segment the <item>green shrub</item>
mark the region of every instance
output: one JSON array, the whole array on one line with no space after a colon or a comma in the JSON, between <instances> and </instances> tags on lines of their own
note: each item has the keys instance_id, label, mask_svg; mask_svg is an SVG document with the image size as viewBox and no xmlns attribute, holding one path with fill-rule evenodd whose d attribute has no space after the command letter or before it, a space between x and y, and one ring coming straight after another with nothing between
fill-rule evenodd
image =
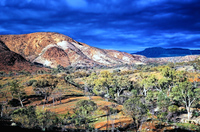
<instances>
[{"instance_id":1,"label":"green shrub","mask_svg":"<svg viewBox=\"0 0 200 132\"><path fill-rule=\"evenodd\" d=\"M11 116L12 120L19 124L23 127L28 128L41 128L41 130L51 129L52 127L56 126L58 122L58 118L55 113L52 112L47 110L36 110L35 107L31 106L28 107L19 109L18 109L13 112Z\"/></svg>"},{"instance_id":2,"label":"green shrub","mask_svg":"<svg viewBox=\"0 0 200 132\"><path fill-rule=\"evenodd\" d=\"M176 123L176 127L177 126L182 129L195 131L199 131L200 129L200 127L196 125L188 123Z\"/></svg>"},{"instance_id":3,"label":"green shrub","mask_svg":"<svg viewBox=\"0 0 200 132\"><path fill-rule=\"evenodd\" d=\"M176 105L172 105L168 107L168 111L170 112L174 112L173 113L178 111L178 106Z\"/></svg>"},{"instance_id":4,"label":"green shrub","mask_svg":"<svg viewBox=\"0 0 200 132\"><path fill-rule=\"evenodd\" d=\"M192 117L196 117L200 116L200 113L197 111L193 111L192 113Z\"/></svg>"},{"instance_id":5,"label":"green shrub","mask_svg":"<svg viewBox=\"0 0 200 132\"><path fill-rule=\"evenodd\" d=\"M26 83L27 86L31 86L34 82L37 82L37 80L30 80L27 82Z\"/></svg>"},{"instance_id":6,"label":"green shrub","mask_svg":"<svg viewBox=\"0 0 200 132\"><path fill-rule=\"evenodd\" d=\"M49 82L45 79L41 79L43 80L38 80L35 82L33 82L32 86L35 87L45 87L50 86Z\"/></svg>"}]
</instances>

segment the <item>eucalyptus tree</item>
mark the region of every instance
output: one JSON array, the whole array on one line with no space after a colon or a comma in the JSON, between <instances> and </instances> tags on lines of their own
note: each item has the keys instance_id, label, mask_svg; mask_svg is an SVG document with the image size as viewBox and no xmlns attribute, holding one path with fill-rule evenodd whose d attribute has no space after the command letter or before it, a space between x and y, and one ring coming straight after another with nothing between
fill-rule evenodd
<instances>
[{"instance_id":1,"label":"eucalyptus tree","mask_svg":"<svg viewBox=\"0 0 200 132\"><path fill-rule=\"evenodd\" d=\"M109 89L113 87L114 85L113 78L114 80L112 73L111 73L108 71L101 71L99 75L95 74L97 73L92 73L91 76L89 76L86 80L87 87L88 85L96 95L100 95L104 96L103 95L109 98L110 97L109 93Z\"/></svg>"},{"instance_id":2,"label":"eucalyptus tree","mask_svg":"<svg viewBox=\"0 0 200 132\"><path fill-rule=\"evenodd\" d=\"M20 102L20 103L23 108L23 101L26 99L23 97L26 97L26 92L25 94L24 86L20 85L18 81L13 81L10 83L10 87L9 91L11 92L12 98L15 97L17 97Z\"/></svg>"},{"instance_id":3,"label":"eucalyptus tree","mask_svg":"<svg viewBox=\"0 0 200 132\"><path fill-rule=\"evenodd\" d=\"M172 88L172 93L171 97L175 100L180 102L180 103L184 104L185 107L187 111L188 115L188 120L190 119L191 115L191 109L192 105L199 101L200 95L200 88L197 88L192 85L192 83L186 80L178 82L176 86Z\"/></svg>"},{"instance_id":4,"label":"eucalyptus tree","mask_svg":"<svg viewBox=\"0 0 200 132\"><path fill-rule=\"evenodd\" d=\"M38 126L44 131L46 131L46 129L50 129L56 126L58 122L58 118L57 115L49 110L43 110L37 109L36 108L35 113L37 120L37 126Z\"/></svg>"},{"instance_id":5,"label":"eucalyptus tree","mask_svg":"<svg viewBox=\"0 0 200 132\"><path fill-rule=\"evenodd\" d=\"M124 106L123 104L123 109L124 113L132 117L134 123L136 128L139 129L139 127L142 121L147 115L148 110L146 105L142 102L140 97L135 97L131 98L125 101Z\"/></svg>"},{"instance_id":6,"label":"eucalyptus tree","mask_svg":"<svg viewBox=\"0 0 200 132\"><path fill-rule=\"evenodd\" d=\"M149 75L144 77L143 78L140 83L140 85L143 89L143 94L146 98L147 95L147 92L151 89L153 89L155 87L158 80L154 74Z\"/></svg>"},{"instance_id":7,"label":"eucalyptus tree","mask_svg":"<svg viewBox=\"0 0 200 132\"><path fill-rule=\"evenodd\" d=\"M97 109L97 105L94 101L88 100L81 100L77 102L75 107L74 112L77 115L73 118L76 120L76 124L80 124L79 125L83 123L84 125L85 123L85 128L86 128L90 127L88 125L88 121L89 123L92 113Z\"/></svg>"},{"instance_id":8,"label":"eucalyptus tree","mask_svg":"<svg viewBox=\"0 0 200 132\"><path fill-rule=\"evenodd\" d=\"M37 80L37 81L32 84L34 85L32 85L34 89L32 90L34 90L36 94L40 94L40 95L44 96L44 100L45 100L43 104L43 109L46 102L47 104L48 102L48 98L56 87L56 86L58 82L58 80L51 77L47 79L45 79Z\"/></svg>"},{"instance_id":9,"label":"eucalyptus tree","mask_svg":"<svg viewBox=\"0 0 200 132\"><path fill-rule=\"evenodd\" d=\"M162 68L160 68L160 71L163 76L163 79L160 79L159 84L163 89L167 89L167 92L169 96L170 94L171 89L175 86L177 79L177 71L174 69L169 67L169 66L165 66Z\"/></svg>"},{"instance_id":10,"label":"eucalyptus tree","mask_svg":"<svg viewBox=\"0 0 200 132\"><path fill-rule=\"evenodd\" d=\"M130 77L126 76L122 75L123 76L118 76L114 79L113 80L115 88L114 86L114 88L117 94L117 97L119 97L121 93L125 90L131 90L132 84L132 83L129 78Z\"/></svg>"}]
</instances>

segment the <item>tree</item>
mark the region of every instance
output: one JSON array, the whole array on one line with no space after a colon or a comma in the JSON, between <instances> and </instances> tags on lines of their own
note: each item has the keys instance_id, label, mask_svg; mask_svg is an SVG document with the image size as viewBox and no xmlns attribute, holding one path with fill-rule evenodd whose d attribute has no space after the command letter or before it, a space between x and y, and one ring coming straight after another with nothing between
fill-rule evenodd
<instances>
[{"instance_id":1,"label":"tree","mask_svg":"<svg viewBox=\"0 0 200 132\"><path fill-rule=\"evenodd\" d=\"M145 98L146 102L145 102L148 106L150 109L150 111L154 116L155 114L154 108L155 109L157 105L157 102L155 100L157 99L158 93L157 91L149 91L146 97Z\"/></svg>"},{"instance_id":2,"label":"tree","mask_svg":"<svg viewBox=\"0 0 200 132\"><path fill-rule=\"evenodd\" d=\"M56 89L55 87L52 93L51 91L51 96L53 99L53 104L54 106L54 102L56 98L60 98L59 99L61 105L61 101L64 90L62 88L58 87ZM56 101L57 101L57 100L56 99Z\"/></svg>"},{"instance_id":3,"label":"tree","mask_svg":"<svg viewBox=\"0 0 200 132\"><path fill-rule=\"evenodd\" d=\"M97 109L97 104L94 102L90 100L81 100L77 102L76 105L75 109L74 110L77 116L76 119L79 124L80 122L81 124L82 120L85 125L85 128L88 127L88 123L90 119L90 116L93 114L91 113Z\"/></svg>"},{"instance_id":4,"label":"tree","mask_svg":"<svg viewBox=\"0 0 200 132\"><path fill-rule=\"evenodd\" d=\"M48 110L40 110L38 109L36 110L36 114L38 125L44 132L46 129L49 129L57 124L58 119L55 113L52 112Z\"/></svg>"},{"instance_id":5,"label":"tree","mask_svg":"<svg viewBox=\"0 0 200 132\"><path fill-rule=\"evenodd\" d=\"M45 101L43 107L44 108L45 103L48 103L48 98L51 94L53 90L56 86L58 82L58 80L51 79L47 80L48 79L44 79L40 80L37 80L37 82L34 82L32 86L34 87L34 92L35 90L36 94L40 94L40 95L44 96Z\"/></svg>"},{"instance_id":6,"label":"tree","mask_svg":"<svg viewBox=\"0 0 200 132\"><path fill-rule=\"evenodd\" d=\"M3 117L3 113L4 109L7 109L8 99L8 94L9 96L8 92L9 94L9 89L2 90L2 88L0 92L1 97L4 97L5 99L5 101L2 101L1 108L0 107L1 111L1 117Z\"/></svg>"},{"instance_id":7,"label":"tree","mask_svg":"<svg viewBox=\"0 0 200 132\"><path fill-rule=\"evenodd\" d=\"M114 76L113 74L108 71L101 71L99 75L95 74L97 73L93 73L87 78L85 78L85 85L87 88L89 92L92 87L92 91L97 95L101 95L104 96L108 98L113 98L114 100L115 96L118 97L116 98L120 97L120 93L121 95L124 90L130 90L132 86L132 82L129 80L128 76L123 76L125 75L119 76ZM116 92L116 95L115 94Z\"/></svg>"},{"instance_id":8,"label":"tree","mask_svg":"<svg viewBox=\"0 0 200 132\"><path fill-rule=\"evenodd\" d=\"M11 117L15 122L20 123L22 127L29 128L38 128L38 127L44 130L48 129L56 125L58 120L58 119L55 113L52 112L47 110L46 111L37 109L34 108L36 107L30 106L29 107L18 109L13 112L11 116Z\"/></svg>"},{"instance_id":9,"label":"tree","mask_svg":"<svg viewBox=\"0 0 200 132\"><path fill-rule=\"evenodd\" d=\"M115 89L117 93L117 97L121 96L120 95L123 91L128 89L129 91L132 85L132 83L129 79L128 76L117 76L116 79L113 79L115 87L114 89Z\"/></svg>"},{"instance_id":10,"label":"tree","mask_svg":"<svg viewBox=\"0 0 200 132\"><path fill-rule=\"evenodd\" d=\"M96 73L94 71L93 74L92 72L90 76L86 78L86 77L83 79L88 90L88 91L92 91L94 86L95 86L94 81L94 80L98 79L98 77Z\"/></svg>"},{"instance_id":11,"label":"tree","mask_svg":"<svg viewBox=\"0 0 200 132\"><path fill-rule=\"evenodd\" d=\"M21 127L29 128L33 128L37 126L37 118L35 112L35 107L31 106L30 107L18 109L13 112L11 116L12 119L16 122L21 124L23 126Z\"/></svg>"},{"instance_id":12,"label":"tree","mask_svg":"<svg viewBox=\"0 0 200 132\"><path fill-rule=\"evenodd\" d=\"M147 92L154 87L155 87L156 83L158 80L155 75L151 74L153 75L142 77L143 79L141 81L140 85L143 89L143 94L146 98L147 95Z\"/></svg>"},{"instance_id":13,"label":"tree","mask_svg":"<svg viewBox=\"0 0 200 132\"><path fill-rule=\"evenodd\" d=\"M9 89L11 93L13 99L14 95L15 96L19 99L21 105L23 108L23 101L26 99L24 98L26 94L23 86L20 85L18 81L12 81L10 84L10 89Z\"/></svg>"},{"instance_id":14,"label":"tree","mask_svg":"<svg viewBox=\"0 0 200 132\"><path fill-rule=\"evenodd\" d=\"M140 97L133 97L135 98L131 98L127 100L126 100L123 106L123 110L127 115L131 116L136 127L138 129L141 123L142 119L146 117L148 110L145 104L143 103L142 102Z\"/></svg>"},{"instance_id":15,"label":"tree","mask_svg":"<svg viewBox=\"0 0 200 132\"><path fill-rule=\"evenodd\" d=\"M186 80L180 82L179 81L175 87L173 87L172 92L172 98L177 101L182 102L180 103L184 104L188 114L188 120L189 120L191 115L191 111L190 110L192 106L195 102L199 100L200 94L200 88L197 88L192 85L192 83Z\"/></svg>"},{"instance_id":16,"label":"tree","mask_svg":"<svg viewBox=\"0 0 200 132\"><path fill-rule=\"evenodd\" d=\"M169 93L170 91L175 85L177 74L176 70L171 68L167 66L166 66L162 68L161 67L160 71L164 78L162 81L163 82L167 85L166 88L168 88Z\"/></svg>"},{"instance_id":17,"label":"tree","mask_svg":"<svg viewBox=\"0 0 200 132\"><path fill-rule=\"evenodd\" d=\"M168 113L168 108L171 104L170 98L167 96L166 92L160 91L157 96L157 105L158 107L157 112L158 110L158 116L157 117L163 121L164 119L165 121L168 114L167 111Z\"/></svg>"},{"instance_id":18,"label":"tree","mask_svg":"<svg viewBox=\"0 0 200 132\"><path fill-rule=\"evenodd\" d=\"M169 78L172 80L173 80L176 76L175 72L176 73L175 69L173 69L168 66L164 66L164 67L159 69L161 73L164 77Z\"/></svg>"},{"instance_id":19,"label":"tree","mask_svg":"<svg viewBox=\"0 0 200 132\"><path fill-rule=\"evenodd\" d=\"M94 81L94 85L93 92L98 95L103 95L109 98L110 97L109 93L109 89L113 87L114 83L113 82L113 77L111 73L107 71L102 71L96 80L95 78ZM106 94L105 92L106 90Z\"/></svg>"}]
</instances>

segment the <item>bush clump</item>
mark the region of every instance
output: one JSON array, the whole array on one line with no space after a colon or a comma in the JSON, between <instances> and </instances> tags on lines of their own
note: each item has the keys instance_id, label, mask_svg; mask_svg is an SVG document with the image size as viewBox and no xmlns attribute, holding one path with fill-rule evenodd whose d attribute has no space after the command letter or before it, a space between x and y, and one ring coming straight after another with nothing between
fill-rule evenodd
<instances>
[{"instance_id":1,"label":"bush clump","mask_svg":"<svg viewBox=\"0 0 200 132\"><path fill-rule=\"evenodd\" d=\"M28 86L30 86L35 82L37 82L37 80L30 80L26 82L27 87Z\"/></svg>"}]
</instances>

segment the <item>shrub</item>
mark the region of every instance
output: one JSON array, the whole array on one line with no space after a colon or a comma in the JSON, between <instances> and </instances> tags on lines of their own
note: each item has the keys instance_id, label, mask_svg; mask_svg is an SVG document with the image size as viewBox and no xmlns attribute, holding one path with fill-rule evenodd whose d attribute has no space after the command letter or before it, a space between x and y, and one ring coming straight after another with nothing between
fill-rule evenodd
<instances>
[{"instance_id":1,"label":"shrub","mask_svg":"<svg viewBox=\"0 0 200 132\"><path fill-rule=\"evenodd\" d=\"M31 86L34 82L37 82L37 80L30 80L27 82L26 83L27 86Z\"/></svg>"},{"instance_id":2,"label":"shrub","mask_svg":"<svg viewBox=\"0 0 200 132\"><path fill-rule=\"evenodd\" d=\"M16 122L20 124L21 124L22 127L30 128L34 128L38 127L42 129L42 130L49 129L56 125L57 125L58 119L55 113L51 112L46 110L47 111L41 110L36 110L35 107L31 106L30 107L18 109L13 112L11 116L12 119Z\"/></svg>"},{"instance_id":3,"label":"shrub","mask_svg":"<svg viewBox=\"0 0 200 132\"><path fill-rule=\"evenodd\" d=\"M35 82L33 82L32 86L35 87L45 87L50 86L48 81L45 79L41 79L43 80L38 80Z\"/></svg>"},{"instance_id":4,"label":"shrub","mask_svg":"<svg viewBox=\"0 0 200 132\"><path fill-rule=\"evenodd\" d=\"M176 105L172 105L168 107L168 111L174 113L178 111L178 106Z\"/></svg>"},{"instance_id":5,"label":"shrub","mask_svg":"<svg viewBox=\"0 0 200 132\"><path fill-rule=\"evenodd\" d=\"M33 82L32 85L34 87L47 87L51 86L55 87L57 85L58 81L57 79L50 78L48 79L43 79L35 81L31 81Z\"/></svg>"},{"instance_id":6,"label":"shrub","mask_svg":"<svg viewBox=\"0 0 200 132\"><path fill-rule=\"evenodd\" d=\"M192 117L196 117L200 116L200 112L199 112L195 110L195 111L192 112Z\"/></svg>"},{"instance_id":7,"label":"shrub","mask_svg":"<svg viewBox=\"0 0 200 132\"><path fill-rule=\"evenodd\" d=\"M195 131L199 131L200 130L199 126L193 124L187 123L176 123L176 127L177 126L182 129Z\"/></svg>"}]
</instances>

